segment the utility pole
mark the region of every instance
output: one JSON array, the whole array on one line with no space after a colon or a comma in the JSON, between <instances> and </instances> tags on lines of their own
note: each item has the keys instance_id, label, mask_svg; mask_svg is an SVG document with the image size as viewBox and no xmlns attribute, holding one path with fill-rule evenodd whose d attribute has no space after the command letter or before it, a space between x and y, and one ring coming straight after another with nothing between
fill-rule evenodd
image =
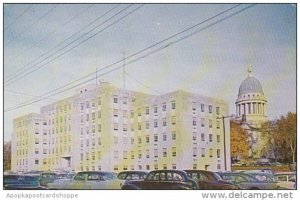
<instances>
[{"instance_id":1,"label":"utility pole","mask_svg":"<svg viewBox=\"0 0 300 200\"><path fill-rule=\"evenodd\" d=\"M123 90L125 90L125 72L126 74L125 67L126 63L125 62L125 52L123 52Z\"/></svg>"}]
</instances>

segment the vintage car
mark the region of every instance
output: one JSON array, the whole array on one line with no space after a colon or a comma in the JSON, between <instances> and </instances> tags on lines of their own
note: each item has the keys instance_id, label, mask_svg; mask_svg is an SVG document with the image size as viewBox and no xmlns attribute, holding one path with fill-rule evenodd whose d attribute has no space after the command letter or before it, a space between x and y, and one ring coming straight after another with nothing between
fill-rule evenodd
<instances>
[{"instance_id":1,"label":"vintage car","mask_svg":"<svg viewBox=\"0 0 300 200\"><path fill-rule=\"evenodd\" d=\"M136 180L145 179L148 173L149 172L141 171L122 171L124 172L120 172L117 177L121 180Z\"/></svg>"},{"instance_id":2,"label":"vintage car","mask_svg":"<svg viewBox=\"0 0 300 200\"><path fill-rule=\"evenodd\" d=\"M65 180L57 181L48 184L48 189L66 189L64 190L73 189L85 189L98 190L103 189L107 190L114 189L121 189L121 187L124 182L123 180L119 180L115 174L111 172L95 171L85 171L81 172L78 172L74 177L72 180Z\"/></svg>"},{"instance_id":3,"label":"vintage car","mask_svg":"<svg viewBox=\"0 0 300 200\"><path fill-rule=\"evenodd\" d=\"M263 190L271 190L278 189L278 185L277 182L263 180L259 180L253 176L249 174L245 173L227 172L219 172L218 174L220 175L223 180L231 182L237 185L242 189L258 190L262 189Z\"/></svg>"},{"instance_id":4,"label":"vintage car","mask_svg":"<svg viewBox=\"0 0 300 200\"><path fill-rule=\"evenodd\" d=\"M51 183L56 179L57 175L56 173L52 172L45 172L41 173L39 177L40 183L43 186L47 186L48 183Z\"/></svg>"},{"instance_id":5,"label":"vintage car","mask_svg":"<svg viewBox=\"0 0 300 200\"><path fill-rule=\"evenodd\" d=\"M197 181L199 189L208 190L233 190L240 189L238 186L232 183L222 180L222 179L217 173L209 171L201 170L184 170L190 178L195 179L193 180Z\"/></svg>"},{"instance_id":6,"label":"vintage car","mask_svg":"<svg viewBox=\"0 0 300 200\"><path fill-rule=\"evenodd\" d=\"M296 173L294 172L279 172L281 173L276 173L275 176L276 181L277 181L280 188L281 189L296 189Z\"/></svg>"},{"instance_id":7,"label":"vintage car","mask_svg":"<svg viewBox=\"0 0 300 200\"><path fill-rule=\"evenodd\" d=\"M34 176L20 175L4 175L3 179L3 183L4 189L9 190L35 190L46 189L39 184L39 178Z\"/></svg>"},{"instance_id":8,"label":"vintage car","mask_svg":"<svg viewBox=\"0 0 300 200\"><path fill-rule=\"evenodd\" d=\"M193 179L189 178L185 171L178 170L156 170L149 172L149 173L145 179L146 180L134 180L126 181L122 187L122 190L170 190L174 189L181 190L194 189L198 189L198 184Z\"/></svg>"}]
</instances>

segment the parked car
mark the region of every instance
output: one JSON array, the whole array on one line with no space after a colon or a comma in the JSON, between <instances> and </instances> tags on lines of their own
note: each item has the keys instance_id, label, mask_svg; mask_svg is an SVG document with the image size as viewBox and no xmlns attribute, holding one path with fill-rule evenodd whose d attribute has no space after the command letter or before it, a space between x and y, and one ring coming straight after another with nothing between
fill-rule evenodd
<instances>
[{"instance_id":1,"label":"parked car","mask_svg":"<svg viewBox=\"0 0 300 200\"><path fill-rule=\"evenodd\" d=\"M271 166L271 164L270 160L265 158L260 158L262 159L258 159L256 162L256 165L261 166Z\"/></svg>"},{"instance_id":2,"label":"parked car","mask_svg":"<svg viewBox=\"0 0 300 200\"><path fill-rule=\"evenodd\" d=\"M40 185L38 177L33 176L17 175L4 175L3 180L3 185L4 189L9 190L35 190L46 189Z\"/></svg>"},{"instance_id":3,"label":"parked car","mask_svg":"<svg viewBox=\"0 0 300 200\"><path fill-rule=\"evenodd\" d=\"M49 182L50 183L51 183L56 179L57 175L55 172L45 172L41 173L39 177L40 183L43 186L47 186Z\"/></svg>"},{"instance_id":4,"label":"parked car","mask_svg":"<svg viewBox=\"0 0 300 200\"><path fill-rule=\"evenodd\" d=\"M164 189L168 190L175 189L179 190L194 189L198 189L198 185L197 182L190 178L188 176L186 172L179 170L156 170L149 172L145 180L134 180L126 181L122 187L123 190L164 190Z\"/></svg>"},{"instance_id":5,"label":"parked car","mask_svg":"<svg viewBox=\"0 0 300 200\"><path fill-rule=\"evenodd\" d=\"M195 179L193 180L197 181L199 189L208 190L233 190L240 189L238 186L232 183L222 180L222 179L217 173L209 171L199 170L184 170L190 178Z\"/></svg>"},{"instance_id":6,"label":"parked car","mask_svg":"<svg viewBox=\"0 0 300 200\"><path fill-rule=\"evenodd\" d=\"M246 173L238 173L230 172L232 173L226 172L224 173L218 173L222 178L223 180L232 182L233 183L237 185L242 189L258 190L261 189L266 190L271 189L273 190L278 188L277 182L270 182L258 180L258 179L251 175Z\"/></svg>"},{"instance_id":7,"label":"parked car","mask_svg":"<svg viewBox=\"0 0 300 200\"><path fill-rule=\"evenodd\" d=\"M281 172L276 174L275 173L275 178L277 181L280 188L281 189L296 189L296 173L294 172Z\"/></svg>"},{"instance_id":8,"label":"parked car","mask_svg":"<svg viewBox=\"0 0 300 200\"><path fill-rule=\"evenodd\" d=\"M117 177L121 180L136 180L145 179L148 173L149 172L143 171L122 171L124 172L120 172Z\"/></svg>"},{"instance_id":9,"label":"parked car","mask_svg":"<svg viewBox=\"0 0 300 200\"><path fill-rule=\"evenodd\" d=\"M74 177L72 180L67 180L63 181L55 182L51 184L49 182L48 187L50 189L91 189L95 190L100 189L107 189L105 190L114 189L121 189L121 187L124 182L124 181L118 179L116 175L115 174L111 172L93 171L85 171L81 172L78 172Z\"/></svg>"}]
</instances>

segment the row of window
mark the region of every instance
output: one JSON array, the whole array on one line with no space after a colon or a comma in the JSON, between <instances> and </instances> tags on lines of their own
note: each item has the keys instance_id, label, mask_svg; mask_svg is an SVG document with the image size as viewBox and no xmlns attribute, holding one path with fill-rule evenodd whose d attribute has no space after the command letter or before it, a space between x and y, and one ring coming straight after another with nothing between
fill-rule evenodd
<instances>
[{"instance_id":1,"label":"row of window","mask_svg":"<svg viewBox=\"0 0 300 200\"><path fill-rule=\"evenodd\" d=\"M171 163L173 164L162 164L160 168L158 164L150 165L149 164L143 165L136 165L138 166L133 165L127 166L129 165L121 165L123 166L118 165L114 165L113 168L114 171L131 170L151 170L168 169L177 169L177 167L176 163ZM90 171L101 171L103 166L99 165L97 167L94 165L90 167L91 166L85 166L81 165L81 171L85 171L83 170ZM195 169L199 169L197 164L195 163L192 168ZM217 170L221 170L221 164L217 164ZM207 166L209 166L208 164Z\"/></svg>"},{"instance_id":2,"label":"row of window","mask_svg":"<svg viewBox=\"0 0 300 200\"><path fill-rule=\"evenodd\" d=\"M154 149L153 154L152 156L149 149L146 150L144 156L141 150L138 150L138 152L132 151L121 151L123 152L123 156L122 157L124 160L129 159L136 159L136 158L140 159L154 157L154 158L163 157L168 157L168 151L172 157L176 157L177 155L177 151L176 147L172 147L171 149L163 148L162 149L161 155L159 155L159 153L158 149ZM99 161L101 158L101 151L98 151L96 155L96 152L86 152L84 158L84 153L80 153L80 159L81 161L88 160L96 160L96 156ZM114 159L119 159L120 153L118 150L115 150L113 155ZM198 151L197 147L193 147L193 157L198 157ZM214 158L214 149L209 149L208 156L212 158L213 156ZM201 148L201 157L206 157L206 150L205 148ZM216 153L217 158L221 158L220 157L221 150L217 148Z\"/></svg>"}]
</instances>

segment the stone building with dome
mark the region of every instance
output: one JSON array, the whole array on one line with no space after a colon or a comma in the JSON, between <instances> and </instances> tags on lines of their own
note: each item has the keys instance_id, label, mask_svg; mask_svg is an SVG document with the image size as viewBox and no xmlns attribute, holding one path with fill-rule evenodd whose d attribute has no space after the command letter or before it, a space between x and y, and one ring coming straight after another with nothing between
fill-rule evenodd
<instances>
[{"instance_id":1,"label":"stone building with dome","mask_svg":"<svg viewBox=\"0 0 300 200\"><path fill-rule=\"evenodd\" d=\"M267 101L264 95L263 89L261 84L259 80L253 77L253 71L251 65L248 70L248 76L241 84L239 88L238 97L235 102L236 106L236 119L241 122L241 126L247 131L248 137L248 141L250 146L249 157L252 158L256 158L269 157L266 153L266 148L268 140L262 135L261 131L261 127L263 123L267 121L266 110Z\"/></svg>"}]
</instances>

